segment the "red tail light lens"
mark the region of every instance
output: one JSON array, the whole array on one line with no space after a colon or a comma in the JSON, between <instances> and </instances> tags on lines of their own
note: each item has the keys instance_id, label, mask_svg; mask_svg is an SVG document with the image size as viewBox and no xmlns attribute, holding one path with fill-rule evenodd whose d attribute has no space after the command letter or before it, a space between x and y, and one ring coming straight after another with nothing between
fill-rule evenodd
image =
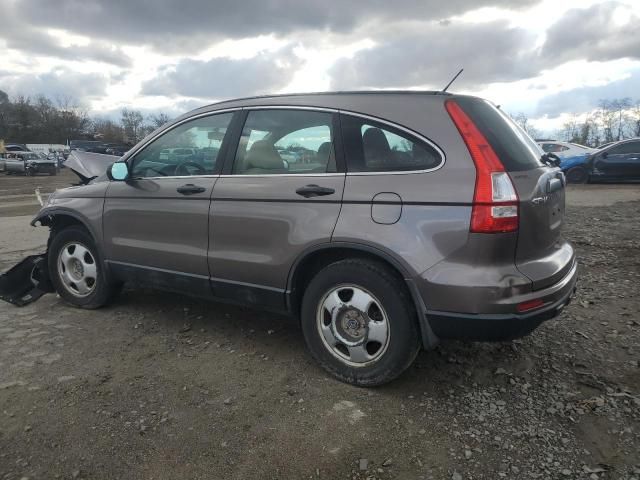
<instances>
[{"instance_id":1,"label":"red tail light lens","mask_svg":"<svg viewBox=\"0 0 640 480\"><path fill-rule=\"evenodd\" d=\"M470 118L454 100L447 100L444 105L460 133L470 153L476 168L476 178L470 229L474 233L495 233L512 232L518 230L518 198L510 178L503 165L490 144Z\"/></svg>"},{"instance_id":2,"label":"red tail light lens","mask_svg":"<svg viewBox=\"0 0 640 480\"><path fill-rule=\"evenodd\" d=\"M523 302L517 305L516 310L520 313L522 313L539 308L545 305L544 301L541 299L536 299L525 302Z\"/></svg>"}]
</instances>

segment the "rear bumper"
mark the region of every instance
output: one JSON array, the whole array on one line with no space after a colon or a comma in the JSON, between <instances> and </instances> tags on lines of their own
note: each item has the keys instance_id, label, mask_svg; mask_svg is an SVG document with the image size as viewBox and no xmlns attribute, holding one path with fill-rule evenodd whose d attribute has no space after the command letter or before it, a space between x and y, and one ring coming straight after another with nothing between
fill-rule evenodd
<instances>
[{"instance_id":1,"label":"rear bumper","mask_svg":"<svg viewBox=\"0 0 640 480\"><path fill-rule=\"evenodd\" d=\"M557 316L570 302L576 289L577 277L577 262L575 262L568 274L557 283L545 289L522 295L515 296L509 299L509 303L513 306L514 313L476 314L435 311L427 310L426 314L427 320L434 334L441 339L451 339L489 341L502 341L521 337L527 335L535 329L543 322ZM540 299L544 302L543 306L530 312L522 313L516 313L516 305L534 299Z\"/></svg>"}]
</instances>

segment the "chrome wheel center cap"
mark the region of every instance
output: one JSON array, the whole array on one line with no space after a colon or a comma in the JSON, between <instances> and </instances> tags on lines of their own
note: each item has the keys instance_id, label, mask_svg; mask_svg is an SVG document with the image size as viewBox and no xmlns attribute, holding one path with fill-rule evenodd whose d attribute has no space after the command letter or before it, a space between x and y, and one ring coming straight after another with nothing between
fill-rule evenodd
<instances>
[{"instance_id":1,"label":"chrome wheel center cap","mask_svg":"<svg viewBox=\"0 0 640 480\"><path fill-rule=\"evenodd\" d=\"M352 308L348 308L339 314L335 326L337 331L336 332L346 343L353 344L360 342L365 336L367 325L367 321L359 310Z\"/></svg>"},{"instance_id":2,"label":"chrome wheel center cap","mask_svg":"<svg viewBox=\"0 0 640 480\"><path fill-rule=\"evenodd\" d=\"M76 279L80 279L83 278L84 274L84 269L82 263L76 259L74 259L71 266L71 270L73 275Z\"/></svg>"}]
</instances>

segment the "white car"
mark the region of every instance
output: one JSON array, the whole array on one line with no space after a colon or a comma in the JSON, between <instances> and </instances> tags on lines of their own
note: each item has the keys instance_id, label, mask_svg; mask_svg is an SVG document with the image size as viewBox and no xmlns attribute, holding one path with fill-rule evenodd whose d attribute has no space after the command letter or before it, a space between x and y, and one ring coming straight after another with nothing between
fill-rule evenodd
<instances>
[{"instance_id":1,"label":"white car","mask_svg":"<svg viewBox=\"0 0 640 480\"><path fill-rule=\"evenodd\" d=\"M537 142L545 153L553 153L559 157L564 158L582 155L586 155L592 153L595 149L574 143L551 140Z\"/></svg>"}]
</instances>

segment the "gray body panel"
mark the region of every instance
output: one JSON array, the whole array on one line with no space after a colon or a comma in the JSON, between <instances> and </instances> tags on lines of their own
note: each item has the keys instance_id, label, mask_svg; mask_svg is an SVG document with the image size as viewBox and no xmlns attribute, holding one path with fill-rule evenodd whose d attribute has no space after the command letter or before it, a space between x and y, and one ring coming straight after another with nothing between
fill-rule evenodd
<instances>
[{"instance_id":1,"label":"gray body panel","mask_svg":"<svg viewBox=\"0 0 640 480\"><path fill-rule=\"evenodd\" d=\"M303 251L315 245L329 242L340 212L340 204L344 183L344 173L318 176L293 175L289 176L222 176L215 186L211 210L210 227L210 237L212 241L209 253L209 266L212 277L228 281L255 284L278 289L284 291L291 266ZM296 194L295 189L311 184L334 189L336 193L318 198L306 199Z\"/></svg>"},{"instance_id":2,"label":"gray body panel","mask_svg":"<svg viewBox=\"0 0 640 480\"><path fill-rule=\"evenodd\" d=\"M521 220L519 230L516 257L516 265L519 271L531 279L533 291L555 283L563 277L572 266L574 253L572 248L561 236L565 210L565 194L563 188L553 192L549 191L550 182L559 180L559 170L546 167L542 167L538 169L510 174L519 196Z\"/></svg>"},{"instance_id":3,"label":"gray body panel","mask_svg":"<svg viewBox=\"0 0 640 480\"><path fill-rule=\"evenodd\" d=\"M104 242L105 257L110 261L143 266L200 276L208 278L207 253L209 241L208 234L208 221L210 198L216 178L215 176L205 177L171 178L147 178L130 182L111 182L106 195L103 220L105 233ZM185 196L177 192L176 188L189 183L203 187L205 192Z\"/></svg>"},{"instance_id":4,"label":"gray body panel","mask_svg":"<svg viewBox=\"0 0 640 480\"><path fill-rule=\"evenodd\" d=\"M68 157L63 164L66 167L71 169L83 179L90 179L102 175L110 165L119 159L120 157L112 155L94 153L75 150L70 152Z\"/></svg>"}]
</instances>

